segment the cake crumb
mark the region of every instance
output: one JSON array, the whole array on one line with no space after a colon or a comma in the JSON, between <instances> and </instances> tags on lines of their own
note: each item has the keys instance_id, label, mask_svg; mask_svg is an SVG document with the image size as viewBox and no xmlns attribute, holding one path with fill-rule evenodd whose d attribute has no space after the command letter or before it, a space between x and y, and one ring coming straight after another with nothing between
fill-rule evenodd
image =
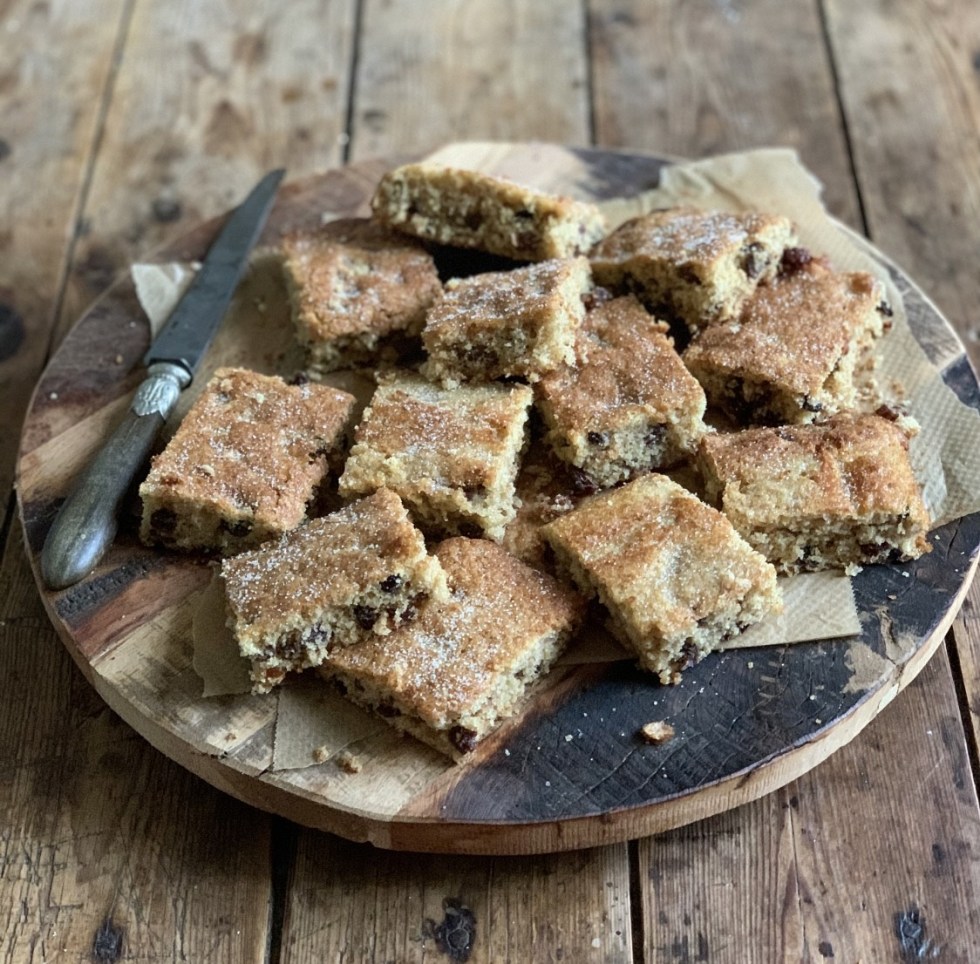
<instances>
[{"instance_id":1,"label":"cake crumb","mask_svg":"<svg viewBox=\"0 0 980 964\"><path fill-rule=\"evenodd\" d=\"M356 773L361 771L361 764L358 758L350 751L344 750L337 754L335 762L340 769L347 773Z\"/></svg>"},{"instance_id":2,"label":"cake crumb","mask_svg":"<svg viewBox=\"0 0 980 964\"><path fill-rule=\"evenodd\" d=\"M321 764L329 760L330 754L326 746L319 746L313 750L312 757L315 763Z\"/></svg>"},{"instance_id":3,"label":"cake crumb","mask_svg":"<svg viewBox=\"0 0 980 964\"><path fill-rule=\"evenodd\" d=\"M663 720L649 722L642 727L640 732L644 741L648 743L658 745L666 742L673 738L675 731L673 726Z\"/></svg>"}]
</instances>

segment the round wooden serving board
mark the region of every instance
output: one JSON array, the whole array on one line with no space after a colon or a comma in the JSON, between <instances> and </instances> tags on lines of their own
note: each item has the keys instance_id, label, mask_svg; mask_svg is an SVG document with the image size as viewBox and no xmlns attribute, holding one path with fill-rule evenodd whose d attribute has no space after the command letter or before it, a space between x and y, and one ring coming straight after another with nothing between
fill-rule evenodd
<instances>
[{"instance_id":1,"label":"round wooden serving board","mask_svg":"<svg viewBox=\"0 0 980 964\"><path fill-rule=\"evenodd\" d=\"M212 576L207 561L147 549L137 542L134 504L109 555L89 578L63 592L40 589L51 618L78 665L108 704L151 743L197 775L245 801L307 825L393 849L467 853L532 853L591 846L662 831L744 803L793 780L853 738L918 673L942 640L966 592L980 545L980 515L969 516L933 532L933 552L908 565L868 567L853 582L863 628L861 637L716 653L688 671L676 687L662 687L624 662L566 667L554 674L526 712L485 742L469 762L458 766L387 727L350 747L362 764L359 773L345 773L332 761L297 769L273 769L274 734L280 695L205 697L192 664L191 624L196 602ZM45 370L26 419L18 468L20 510L34 569L49 525L72 480L122 413L142 375L139 362L151 335L130 279L122 280L79 321ZM482 166L524 175L543 188L602 199L655 187L665 161L654 157L534 145L492 150ZM281 232L331 216L363 214L376 182L389 163L373 162L334 171L284 187L263 238L273 244ZM271 305L257 295L250 275L238 300L245 322L224 326L204 368L231 361L274 372L290 365L284 305ZM926 349L943 344L942 376L966 404L980 409L978 383L950 327L909 279L888 265L903 292L913 334ZM201 258L219 223L205 224L155 257L161 263ZM668 720L677 734L659 747L642 743L637 731L650 720Z\"/></svg>"}]
</instances>

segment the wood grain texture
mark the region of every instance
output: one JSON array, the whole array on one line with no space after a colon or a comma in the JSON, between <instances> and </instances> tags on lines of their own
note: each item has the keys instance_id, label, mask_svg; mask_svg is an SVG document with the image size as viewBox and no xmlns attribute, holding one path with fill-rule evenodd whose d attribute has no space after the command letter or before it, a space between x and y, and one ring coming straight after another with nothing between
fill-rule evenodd
<instances>
[{"instance_id":1,"label":"wood grain texture","mask_svg":"<svg viewBox=\"0 0 980 964\"><path fill-rule=\"evenodd\" d=\"M931 59L924 67L904 53L870 68L882 29L890 34L934 13L932 4L707 3L652 4L592 0L596 130L601 144L639 143L686 157L761 143L791 143L825 184L827 205L843 221L861 227L862 213L850 167L848 134L855 142L863 192L879 191L878 168L889 159L860 153L905 129L907 141L893 152L909 166L886 175L927 202L938 174L931 172L925 189L916 169L934 148L920 141L921 124L942 124L927 103L940 87L954 103L940 105L940 113L959 112L975 95L976 87L966 95L950 83L943 47L917 37L908 44ZM809 818L821 828L810 844L832 846L838 830L830 815L846 813L845 797L834 777L842 755L860 761L864 736L809 776L738 810L640 844L641 881L655 873L643 909L645 960L821 960L834 946L833 927L841 926L850 954L837 953L836 960L901 960L888 911L881 918L846 913L863 899L864 881L879 871L883 854L857 846L842 857L831 885L802 900L795 868L795 838L788 804L805 781L826 788L817 800L808 800ZM913 109L897 97L888 116L855 110L869 83L869 68L876 84L917 86ZM899 851L918 826L918 811L910 807L897 823L881 828L879 851ZM946 305L944 278L919 270L886 235L873 236ZM937 213L933 238L942 237L954 259L970 260L977 245L975 228L962 235L948 235ZM885 743L882 753L893 767L894 783L874 786L884 808L901 792L903 748ZM976 163L974 129L941 134L952 158L961 150L969 167ZM950 746L933 744L939 766L948 767L965 749L953 739ZM875 800L867 800L860 815L847 815L848 824L874 824ZM820 907L839 911L831 927L818 928L812 918ZM962 4L952 4L938 20L962 28ZM947 704L955 687L948 675L938 688ZM980 650L971 650L976 683L980 688ZM962 39L959 60L980 42ZM823 34L838 38L832 61ZM855 63L842 62L841 46L854 51ZM839 109L840 95L848 106L846 130ZM919 730L905 738L921 746L925 735ZM920 875L932 873L927 859L920 861ZM838 89L831 67L840 72Z\"/></svg>"},{"instance_id":2,"label":"wood grain texture","mask_svg":"<svg viewBox=\"0 0 980 964\"><path fill-rule=\"evenodd\" d=\"M628 864L625 844L561 855L506 858L467 858L383 853L325 835L302 833L284 921L282 964L322 960L422 962L447 960L444 944L457 947L468 937L472 947L471 964L511 961L573 961L621 964L632 960Z\"/></svg>"},{"instance_id":3,"label":"wood grain texture","mask_svg":"<svg viewBox=\"0 0 980 964\"><path fill-rule=\"evenodd\" d=\"M17 435L32 389L47 354L57 306L57 294L71 244L73 218L89 167L112 66L112 56L127 5L126 0L111 0L97 10L87 4L70 4L55 13L49 5L17 0L0 8L4 52L0 66L0 97L3 105L0 126L0 379L3 417L0 421L0 490L6 494L12 483Z\"/></svg>"},{"instance_id":4,"label":"wood grain texture","mask_svg":"<svg viewBox=\"0 0 980 964\"><path fill-rule=\"evenodd\" d=\"M583 5L565 0L505 0L433 0L422 9L412 0L364 0L360 48L351 131L351 160L405 152L426 153L447 142L465 140L537 140L583 145L589 142L589 94Z\"/></svg>"},{"instance_id":5,"label":"wood grain texture","mask_svg":"<svg viewBox=\"0 0 980 964\"><path fill-rule=\"evenodd\" d=\"M267 942L270 852L268 818L203 784L153 750L109 709L73 665L62 644L50 630L39 600L32 591L23 545L16 536L7 548L0 577L0 674L22 696L5 700L0 726L0 807L5 815L0 840L0 960L11 964L58 959L112 961L123 958L241 962L263 962Z\"/></svg>"},{"instance_id":6,"label":"wood grain texture","mask_svg":"<svg viewBox=\"0 0 980 964\"><path fill-rule=\"evenodd\" d=\"M180 0L171 3L136 3L82 221L83 231L60 318L62 333L119 272L167 238L235 205L266 170L285 165L292 178L337 164L343 156L345 117L353 52L354 0L295 0L286 15L276 6L250 4L244 0Z\"/></svg>"},{"instance_id":7,"label":"wood grain texture","mask_svg":"<svg viewBox=\"0 0 980 964\"><path fill-rule=\"evenodd\" d=\"M861 227L842 127L816 0L757 0L751 3L685 0L651 3L640 0L589 0L596 142L601 146L645 149L658 153L692 158L762 146L789 146L799 151L802 160L824 183L827 208L848 225Z\"/></svg>"},{"instance_id":8,"label":"wood grain texture","mask_svg":"<svg viewBox=\"0 0 980 964\"><path fill-rule=\"evenodd\" d=\"M59 286L79 237L62 319L62 331L131 257L209 211L221 211L267 167L285 157L308 170L339 159L349 71L353 4L297 3L289 25L278 15L271 24L239 4L152 4L131 2L0 4L4 59L0 72L0 214L0 384L0 478L9 486L16 431L54 330ZM0 671L31 696L5 702L0 717L0 762L5 819L0 860L0 902L4 909L0 961L153 959L264 962L268 943L271 853L268 818L212 790L154 751L106 707L77 671L39 608L22 541L6 539L0 576ZM250 124L245 137L232 138L238 111ZM312 27L329 25L329 43ZM115 351L102 361L114 368Z\"/></svg>"},{"instance_id":9,"label":"wood grain texture","mask_svg":"<svg viewBox=\"0 0 980 964\"><path fill-rule=\"evenodd\" d=\"M935 299L964 340L975 366L980 362L980 323L976 308L980 295L980 277L976 270L980 215L980 7L969 0L933 2L874 0L859 5L842 0L823 0L834 56L841 83L842 101L850 129L857 177L867 216L869 235L935 293Z\"/></svg>"},{"instance_id":10,"label":"wood grain texture","mask_svg":"<svg viewBox=\"0 0 980 964\"><path fill-rule=\"evenodd\" d=\"M921 812L930 828L942 819L948 789L935 785L963 759L962 731L950 716L940 746L921 727L899 726L896 749L889 719L923 688L920 722L933 697L949 708L948 680L935 692L924 688L934 665L859 739L798 785L813 783L797 810L790 808L798 783L772 796L660 838L662 873L652 900L644 899L635 919L649 938L633 949L644 962L740 959L735 950L749 948L745 960L912 960L939 947L940 959L959 960L980 929L963 906L964 854L972 860L976 840L956 803L955 836L927 851L925 833L906 846ZM115 135L94 167L107 163L93 222L75 223L79 170L88 169L100 102L88 95L112 67L111 44L95 50L117 27L111 3L10 0L0 6L0 196L31 216L29 231L21 219L0 218L0 225L17 225L17 236L0 226L0 302L12 302L28 334L0 369L0 465L13 465L12 439L45 349L34 335L35 318L50 329L65 250L78 226L117 259L87 245L82 271L74 279L64 327L131 253L144 251L202 214L217 213L238 197L262 168L239 169L235 198L226 200L211 179L225 162L199 156L204 138L191 131L186 157L169 162L174 179L165 181L138 143ZM805 159L828 183L831 208L851 224L860 224L832 98L829 58L817 30L813 0L753 0L753 4L716 0L638 4L629 0L592 0L596 127L605 144L699 156L749 143L798 143ZM959 193L975 213L976 82L973 68L980 50L975 7L969 0L824 3L863 191L886 190L877 209L868 203L875 238L933 293L977 354L971 264L979 245L973 216L951 211ZM322 947L336 948L342 960L382 961L384 950L406 947L407 958L444 961L433 940L411 942L419 907L437 923L454 881L489 887L498 924L477 918L477 955L484 954L483 938L496 933L495 960L527 960L530 941L541 959L589 953L587 941L551 944L541 936L551 931L578 935L576 906L547 877L568 865L580 871L573 893L594 898L603 885L601 861L579 862L578 855L481 861L480 874L468 877L448 857L410 859L299 830L295 873L290 846L274 840L280 859L278 887L289 905L283 960L328 959ZM492 9L479 11L495 27L448 29L437 19L414 24L408 3L362 5L372 33L363 37L361 56L369 63L376 44L386 53L376 61L379 80L368 108L384 116L360 117L356 88L352 111L357 157L427 148L465 133L465 136L544 137L583 144L589 137L550 129L571 115L588 117L589 101L575 96L549 105L558 119L538 110L534 85L548 82L550 66L530 68L506 52L480 49L506 34ZM62 802L59 817L45 822L33 810L51 797L35 794L24 780L10 801L1 842L0 899L7 908L23 897L24 921L42 922L33 930L17 918L17 907L4 919L2 960L111 959L118 922L101 920L90 935L79 922L95 922L97 915L68 905L100 899L106 875L118 874L122 906L134 883L122 844L149 855L159 844L144 847L128 832L119 842L106 829L121 810L108 806L100 819L94 811L137 781L97 765L101 752L112 750L122 727L92 725L84 735L87 789ZM67 731L64 708L75 694L93 711L99 705L73 668L38 605L31 575L18 538L7 540L0 570L0 667L11 678L11 646L34 655L17 661L32 687L66 674L75 681L28 705L7 699L0 709L1 765L9 781L19 772L10 761L21 744L29 747L16 759L25 774L77 746ZM144 0L128 0L138 17L165 24L172 33L144 32L140 56L131 55L120 35L123 68L144 92L134 103L135 119L153 129L178 132L202 128L192 84L208 77L192 58L182 56L186 43L226 51L249 12L242 3L205 0L195 9L177 2L173 21ZM151 758L178 782L170 797L165 779L151 783L189 826L221 827L227 815L252 814L218 797L226 806L213 807L214 794L135 740L125 742L126 761L144 775ZM132 182L138 197L154 199L162 184L180 199L184 215L177 221L149 219L143 241L124 236L138 220L119 207L112 221L118 227L98 230L101 205L123 205L132 197L113 197L114 183L132 160L149 180ZM169 933L126 930L125 957L211 960L199 931L213 934L223 923L203 911ZM980 727L980 587L968 598L955 629L966 702ZM548 15L524 21L519 56L559 66L568 50L586 48L588 38L566 35L553 54ZM398 56L402 36L438 32L449 42L461 38L467 49L438 50L408 73L384 70L385 56ZM282 15L293 34L318 46L332 45L323 25L342 4L304 4L301 16ZM346 90L337 107L328 83L322 94L302 99L314 135L343 128ZM892 202L921 190L914 224L899 225L900 245L880 232L881 219L898 211ZM175 893L203 871L184 849L168 864ZM950 907L936 916L943 855L954 853ZM414 78L430 77L441 94L430 103L406 102ZM896 816L894 801L905 799L903 756L926 765L914 772L916 792ZM803 852L801 898L788 851L789 841L820 852L809 862ZM223 865L218 905L235 879L250 881L251 869ZM237 747L242 760L260 770L263 756L255 752L262 730ZM250 960L253 946L222 944L215 959ZM94 879L86 878L94 863L80 858L86 839L104 845ZM18 319L0 315L0 343L19 339ZM136 889L139 901L153 895L150 919L167 899L160 886ZM66 123L74 138L40 143L30 138ZM271 139L237 146L251 157L279 148ZM325 869L357 873L338 895ZM249 110L234 72L228 84L236 111ZM917 244L929 246L935 277L917 266ZM249 99L263 98L263 65L250 78ZM450 128L434 103L460 105ZM940 145L942 173L920 171ZM60 429L50 408L40 431L49 437ZM621 882L625 847L609 847ZM195 38L184 33L184 24L207 22L208 30ZM636 120L632 128L609 126L608 113ZM481 79L468 63L492 65L499 73ZM942 279L947 261L954 265L956 292ZM899 886L890 887L890 856L895 853ZM336 162L326 143L316 167ZM597 46L613 32L612 59ZM314 92L318 71L299 67ZM914 911L919 906L927 929L917 935ZM708 896L688 925L692 899ZM895 932L902 923L910 940L903 950ZM952 939L946 924L959 910L960 922ZM152 809L157 800L142 796L132 805ZM310 914L298 914L296 905L310 895ZM453 74L438 65L447 54L454 60ZM588 900L588 920L600 912L598 901ZM875 898L862 908L865 879ZM27 178L31 190L4 191ZM882 746L865 748L864 739L880 736ZM33 83L56 73L65 83ZM922 881L928 904L914 902ZM273 909L273 960L279 910ZM479 91L502 92L503 98L481 96ZM637 19L616 21L618 10Z\"/></svg>"},{"instance_id":11,"label":"wood grain texture","mask_svg":"<svg viewBox=\"0 0 980 964\"><path fill-rule=\"evenodd\" d=\"M857 740L815 770L758 803L638 844L646 920L653 928L646 936L646 960L670 960L670 950L686 949L690 959L723 964L766 964L777 961L895 961L932 959L968 962L975 947L980 859L977 799L960 739L957 705L948 683L949 667L941 651L895 705L883 712ZM661 912L662 908L686 908L684 914ZM897 931L905 927L905 947Z\"/></svg>"},{"instance_id":12,"label":"wood grain texture","mask_svg":"<svg viewBox=\"0 0 980 964\"><path fill-rule=\"evenodd\" d=\"M129 524L94 575L64 592L44 594L52 616L86 675L112 707L159 748L223 789L301 822L394 849L501 853L549 851L609 842L673 827L762 795L812 767L855 735L918 671L941 639L976 561L980 520L971 518L939 530L935 551L907 567L869 567L853 581L859 608L865 617L863 637L848 643L824 642L761 651L737 650L714 655L689 671L677 687L659 687L626 664L572 669L553 677L521 718L489 738L466 764L454 767L429 749L384 730L357 748L365 763L357 776L343 776L332 764L272 772L252 738L270 730L275 701L252 697L202 701L190 663L189 621L195 597L211 576L202 560L144 549ZM97 362L130 326L132 293L129 283L118 286L73 332L45 376L27 426L20 478L24 520L32 551L39 549L55 498L108 425L130 381L127 364L108 370ZM656 176L658 161L636 156L515 146L490 151L500 169L529 166L525 154L556 164L537 167L542 186L562 191L572 184L617 195ZM205 373L235 354L240 363L277 366L290 338L285 300L268 295L261 313L250 307L256 299L244 294L204 364ZM265 240L338 206L346 191L348 210L361 208L383 166L378 162L298 183L284 193L270 220ZM905 304L914 330L943 329L942 321L911 288ZM678 735L665 747L646 747L636 734L649 719L669 719ZM81 430L57 414L61 406L77 412L74 381L90 414ZM139 359L148 336L144 329L125 353ZM980 402L975 380L960 385L971 405ZM91 358L98 381L78 372L84 357ZM51 403L49 383L62 386Z\"/></svg>"},{"instance_id":13,"label":"wood grain texture","mask_svg":"<svg viewBox=\"0 0 980 964\"><path fill-rule=\"evenodd\" d=\"M966 346L975 367L980 359L980 325L976 307L980 293L980 280L975 267L980 240L980 10L967 0L944 3L870 3L855 5L826 0L828 29L841 82L842 98L851 127L857 177L865 202L869 231L931 287ZM977 749L980 738L980 633L976 616L980 609L980 587L975 583L953 628L955 666L959 673L961 709L969 728L974 782L979 778ZM875 44L860 44L858 37L874 35Z\"/></svg>"}]
</instances>

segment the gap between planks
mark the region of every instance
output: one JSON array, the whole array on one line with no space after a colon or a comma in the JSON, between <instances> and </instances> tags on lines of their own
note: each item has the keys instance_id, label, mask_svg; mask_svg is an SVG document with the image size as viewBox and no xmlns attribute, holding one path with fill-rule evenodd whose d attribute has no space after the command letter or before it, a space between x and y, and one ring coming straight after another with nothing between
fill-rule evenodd
<instances>
[{"instance_id":1,"label":"gap between planks","mask_svg":"<svg viewBox=\"0 0 980 964\"><path fill-rule=\"evenodd\" d=\"M846 153L860 220L860 229L866 237L871 238L867 213L858 168L850 124L843 95L838 63L832 40L825 0L816 0L816 7L836 106L839 118L843 142Z\"/></svg>"},{"instance_id":2,"label":"gap between planks","mask_svg":"<svg viewBox=\"0 0 980 964\"><path fill-rule=\"evenodd\" d=\"M45 356L45 364L75 319L69 319L66 324L62 318L63 307L90 192L116 83L122 62L136 0L126 0L121 16L111 55L111 64L101 96L95 128L75 206L70 222L71 232L63 258L54 301L52 320Z\"/></svg>"}]
</instances>

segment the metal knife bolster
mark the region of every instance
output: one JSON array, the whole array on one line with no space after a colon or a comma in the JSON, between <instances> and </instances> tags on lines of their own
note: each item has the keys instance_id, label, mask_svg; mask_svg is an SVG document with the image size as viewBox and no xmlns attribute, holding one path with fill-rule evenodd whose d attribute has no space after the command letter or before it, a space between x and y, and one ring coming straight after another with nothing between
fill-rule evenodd
<instances>
[{"instance_id":1,"label":"metal knife bolster","mask_svg":"<svg viewBox=\"0 0 980 964\"><path fill-rule=\"evenodd\" d=\"M192 376L182 365L161 361L150 364L147 377L138 388L130 404L130 410L139 416L157 413L164 419L168 417L176 404L180 394L191 382Z\"/></svg>"},{"instance_id":2,"label":"metal knife bolster","mask_svg":"<svg viewBox=\"0 0 980 964\"><path fill-rule=\"evenodd\" d=\"M47 585L55 589L65 588L77 581L93 568L111 543L117 530L117 516L124 498L138 474L144 471L158 435L184 387L190 384L191 376L183 366L169 362L157 362L150 365L147 378L139 386L124 417L92 462L83 471L49 531L41 556L42 574Z\"/></svg>"}]
</instances>

